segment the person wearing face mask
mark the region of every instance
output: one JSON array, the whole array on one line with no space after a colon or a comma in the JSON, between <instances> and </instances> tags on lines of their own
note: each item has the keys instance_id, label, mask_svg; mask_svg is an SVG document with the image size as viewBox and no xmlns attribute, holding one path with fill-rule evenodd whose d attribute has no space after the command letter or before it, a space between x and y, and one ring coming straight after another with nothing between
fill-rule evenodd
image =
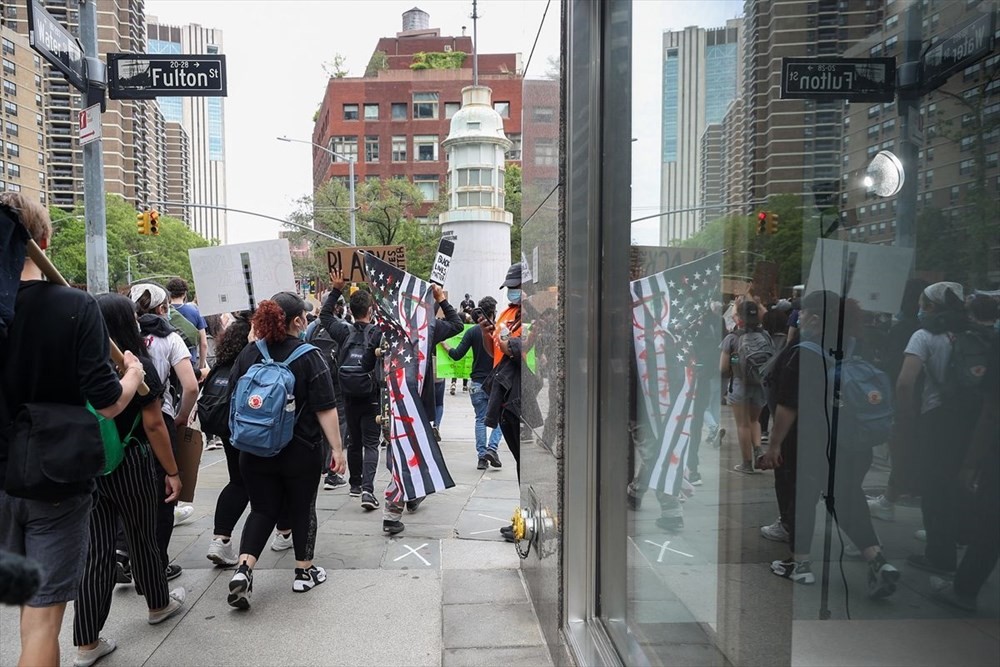
<instances>
[{"instance_id":1,"label":"person wearing face mask","mask_svg":"<svg viewBox=\"0 0 1000 667\"><path fill-rule=\"evenodd\" d=\"M130 288L130 298L135 303L139 317L139 330L161 383L165 387L162 408L173 450L176 457L178 442L178 429L188 426L197 401L199 390L198 381L190 361L191 355L182 338L168 322L169 299L165 289L153 283L140 283ZM168 580L176 579L182 573L182 567L175 563L170 563L167 551L175 522L174 510L176 501L160 504L157 511L157 542ZM157 461L156 469L159 487L164 485L167 472Z\"/></svg>"},{"instance_id":2,"label":"person wearing face mask","mask_svg":"<svg viewBox=\"0 0 1000 667\"><path fill-rule=\"evenodd\" d=\"M767 450L760 460L760 467L775 471L775 489L783 528L790 546L790 557L770 563L772 574L806 585L815 583L810 557L816 518L815 506L827 488L829 472L827 419L831 409L828 399L828 369L833 362L832 356L824 355L800 345L789 345L778 354L771 386L775 405L774 424ZM872 462L871 448L854 447L845 437L837 445L833 495L837 522L868 563L867 592L871 599L884 599L895 592L901 574L885 557L874 530L862 484ZM803 342L815 344L826 350L836 346L841 297L837 293L816 291L802 299L798 336ZM855 301L849 300L844 304L843 339L844 354L850 355L861 332L861 312Z\"/></svg>"},{"instance_id":3,"label":"person wearing face mask","mask_svg":"<svg viewBox=\"0 0 1000 667\"><path fill-rule=\"evenodd\" d=\"M510 266L501 288L506 288L509 305L499 316L494 324L483 318L478 321L484 332L483 343L488 353L492 354L494 371L492 385L489 390L489 401L484 422L487 428L499 427L516 464L518 477L520 482L520 441L521 367L522 357L521 286L522 264L518 262ZM513 541L513 526L505 526L499 530L507 541Z\"/></svg>"}]
</instances>

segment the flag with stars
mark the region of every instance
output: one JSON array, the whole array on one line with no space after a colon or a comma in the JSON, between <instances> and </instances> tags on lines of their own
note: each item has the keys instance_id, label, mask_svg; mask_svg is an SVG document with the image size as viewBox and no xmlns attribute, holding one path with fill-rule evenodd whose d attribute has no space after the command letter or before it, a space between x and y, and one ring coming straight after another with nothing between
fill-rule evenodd
<instances>
[{"instance_id":1,"label":"flag with stars","mask_svg":"<svg viewBox=\"0 0 1000 667\"><path fill-rule=\"evenodd\" d=\"M390 407L390 454L392 479L386 497L396 502L415 500L456 485L448 471L421 399L430 361L430 323L433 318L433 297L430 284L369 254L365 258L365 266L376 307L373 320L383 333L383 366Z\"/></svg>"},{"instance_id":2,"label":"flag with stars","mask_svg":"<svg viewBox=\"0 0 1000 667\"><path fill-rule=\"evenodd\" d=\"M722 317L712 314L711 303L721 298L721 253L714 253L698 260L631 282L633 340L637 363L638 400L642 401L655 453L650 462L652 469L650 486L666 494L676 496L680 493L687 456L694 400L698 391L710 391L710 386L699 386L699 365L718 365L718 341L704 335L711 330L708 318Z\"/></svg>"}]
</instances>

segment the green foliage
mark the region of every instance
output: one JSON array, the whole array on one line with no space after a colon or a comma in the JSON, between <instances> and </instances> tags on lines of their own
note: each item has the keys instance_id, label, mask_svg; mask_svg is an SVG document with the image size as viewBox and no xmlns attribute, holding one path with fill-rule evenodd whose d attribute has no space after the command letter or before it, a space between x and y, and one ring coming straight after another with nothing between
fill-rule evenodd
<instances>
[{"instance_id":1,"label":"green foliage","mask_svg":"<svg viewBox=\"0 0 1000 667\"><path fill-rule=\"evenodd\" d=\"M404 179L369 180L358 185L356 193L356 245L402 245L406 247L408 272L425 279L429 274L440 236L438 225L423 225L415 219L423 202L419 188ZM323 184L313 196L300 199L296 210L289 220L336 236L346 242L350 240L349 190L345 184L335 179ZM326 250L336 243L302 230L295 230L289 237L294 242L306 241L310 247L310 254L304 258L293 258L293 267L297 275L325 278L327 273Z\"/></svg>"},{"instance_id":2,"label":"green foliage","mask_svg":"<svg viewBox=\"0 0 1000 667\"><path fill-rule=\"evenodd\" d=\"M512 214L513 220L511 231L511 256L516 259L521 258L522 218L522 169L520 165L510 161L505 168L505 210Z\"/></svg>"},{"instance_id":3,"label":"green foliage","mask_svg":"<svg viewBox=\"0 0 1000 667\"><path fill-rule=\"evenodd\" d=\"M365 75L363 75L367 78L377 77L379 71L388 70L389 66L388 58L386 52L382 51L375 51L372 56L366 68Z\"/></svg>"},{"instance_id":4,"label":"green foliage","mask_svg":"<svg viewBox=\"0 0 1000 667\"><path fill-rule=\"evenodd\" d=\"M322 67L327 76L331 78L344 78L348 75L349 71L346 64L346 57L339 53L335 53L332 60L323 64Z\"/></svg>"},{"instance_id":5,"label":"green foliage","mask_svg":"<svg viewBox=\"0 0 1000 667\"><path fill-rule=\"evenodd\" d=\"M106 199L107 243L109 285L115 290L127 286L127 256L145 253L132 258L133 279L156 275L165 276L179 276L192 281L188 252L191 248L208 247L210 243L188 228L182 221L165 216L160 216L160 236L139 236L136 226L136 208L117 195L108 195ZM50 258L68 282L75 284L86 284L86 237L82 206L78 206L70 215L59 209L50 209L54 230L50 251Z\"/></svg>"},{"instance_id":6,"label":"green foliage","mask_svg":"<svg viewBox=\"0 0 1000 667\"><path fill-rule=\"evenodd\" d=\"M427 70L460 69L465 61L467 54L460 51L453 51L451 52L419 52L413 55L413 61L410 66L410 70Z\"/></svg>"}]
</instances>

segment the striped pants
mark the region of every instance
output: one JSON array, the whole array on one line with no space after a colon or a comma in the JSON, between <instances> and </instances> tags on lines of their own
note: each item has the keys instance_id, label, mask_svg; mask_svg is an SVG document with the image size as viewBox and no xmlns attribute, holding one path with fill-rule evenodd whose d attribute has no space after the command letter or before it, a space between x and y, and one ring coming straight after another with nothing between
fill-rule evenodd
<instances>
[{"instance_id":1,"label":"striped pants","mask_svg":"<svg viewBox=\"0 0 1000 667\"><path fill-rule=\"evenodd\" d=\"M82 646L96 642L109 614L115 582L115 555L116 535L119 518L124 527L129 547L132 572L137 592L144 595L149 609L161 609L169 604L169 595L165 573L156 541L156 513L164 498L165 490L157 481L153 468L153 454L144 446L132 445L126 448L123 462L113 473L97 478L97 493L91 514L90 531L90 547L83 576L74 607L74 646Z\"/></svg>"}]
</instances>

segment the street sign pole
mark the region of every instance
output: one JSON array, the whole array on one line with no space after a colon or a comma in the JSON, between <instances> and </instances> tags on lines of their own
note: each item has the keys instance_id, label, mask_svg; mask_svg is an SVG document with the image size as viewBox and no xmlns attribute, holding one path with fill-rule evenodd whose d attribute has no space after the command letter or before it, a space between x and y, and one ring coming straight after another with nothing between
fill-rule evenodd
<instances>
[{"instance_id":1,"label":"street sign pole","mask_svg":"<svg viewBox=\"0 0 1000 667\"><path fill-rule=\"evenodd\" d=\"M907 9L905 17L904 48L903 66L900 71L900 82L897 107L900 126L899 159L903 166L903 184L898 196L894 246L911 249L917 245L915 235L918 186L917 180L918 162L918 148L915 138L918 129L914 126L919 120L920 86L920 69L919 64L922 48L922 10L920 2L912 2Z\"/></svg>"},{"instance_id":2,"label":"street sign pole","mask_svg":"<svg viewBox=\"0 0 1000 667\"><path fill-rule=\"evenodd\" d=\"M83 146L84 195L86 230L87 286L89 293L100 294L108 292L107 240L106 227L106 209L104 179L103 142L101 138L97 138ZM96 0L82 0L80 11L80 36L86 57L98 58Z\"/></svg>"}]
</instances>

